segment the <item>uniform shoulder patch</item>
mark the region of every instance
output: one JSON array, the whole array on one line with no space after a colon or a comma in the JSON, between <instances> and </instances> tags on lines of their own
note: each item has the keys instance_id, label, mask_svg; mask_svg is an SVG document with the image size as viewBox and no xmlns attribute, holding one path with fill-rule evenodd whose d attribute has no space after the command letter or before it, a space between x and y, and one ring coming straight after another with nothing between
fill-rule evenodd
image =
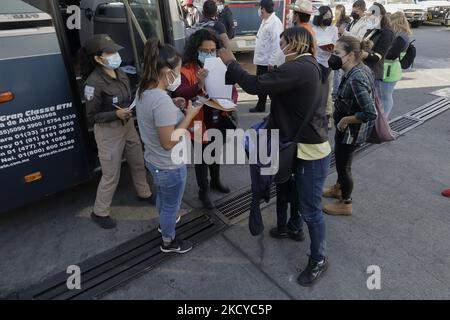
<instances>
[{"instance_id":1,"label":"uniform shoulder patch","mask_svg":"<svg viewBox=\"0 0 450 320\"><path fill-rule=\"evenodd\" d=\"M84 88L84 94L87 101L89 101L93 100L94 97L95 87L87 85Z\"/></svg>"}]
</instances>

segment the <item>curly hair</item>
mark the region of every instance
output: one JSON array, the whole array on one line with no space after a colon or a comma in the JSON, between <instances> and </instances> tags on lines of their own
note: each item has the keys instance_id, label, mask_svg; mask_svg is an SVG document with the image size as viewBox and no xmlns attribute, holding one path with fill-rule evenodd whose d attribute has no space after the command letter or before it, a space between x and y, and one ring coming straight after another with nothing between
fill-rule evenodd
<instances>
[{"instance_id":1,"label":"curly hair","mask_svg":"<svg viewBox=\"0 0 450 320\"><path fill-rule=\"evenodd\" d=\"M184 65L192 63L199 63L198 58L198 50L204 41L211 41L215 42L217 51L220 47L220 41L215 33L205 28L206 29L201 29L192 34L188 40L185 47L183 58L183 63Z\"/></svg>"}]
</instances>

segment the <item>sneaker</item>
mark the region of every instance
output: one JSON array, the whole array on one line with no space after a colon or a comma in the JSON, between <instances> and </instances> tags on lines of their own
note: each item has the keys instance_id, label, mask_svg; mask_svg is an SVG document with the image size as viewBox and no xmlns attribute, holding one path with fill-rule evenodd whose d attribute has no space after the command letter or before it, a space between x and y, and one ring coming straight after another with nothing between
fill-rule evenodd
<instances>
[{"instance_id":1,"label":"sneaker","mask_svg":"<svg viewBox=\"0 0 450 320\"><path fill-rule=\"evenodd\" d=\"M175 238L170 244L166 245L165 246L163 242L160 246L160 250L165 253L172 253L172 252L181 254L185 253L189 251L193 248L193 246L191 242L187 240L179 240Z\"/></svg>"},{"instance_id":2,"label":"sneaker","mask_svg":"<svg viewBox=\"0 0 450 320\"><path fill-rule=\"evenodd\" d=\"M181 219L181 215L178 215L176 219L176 225ZM158 232L161 233L161 227L162 226L158 225Z\"/></svg>"},{"instance_id":3,"label":"sneaker","mask_svg":"<svg viewBox=\"0 0 450 320\"><path fill-rule=\"evenodd\" d=\"M116 221L109 216L104 216L106 217L96 215L96 214L92 212L91 215L91 219L102 228L105 229L111 229L116 227Z\"/></svg>"},{"instance_id":4,"label":"sneaker","mask_svg":"<svg viewBox=\"0 0 450 320\"><path fill-rule=\"evenodd\" d=\"M446 189L444 189L441 194L443 195L441 196L448 197L450 198L450 188Z\"/></svg>"},{"instance_id":5,"label":"sneaker","mask_svg":"<svg viewBox=\"0 0 450 320\"><path fill-rule=\"evenodd\" d=\"M327 258L325 257L322 262L317 262L313 260L309 257L308 265L306 267L300 274L297 279L297 281L301 286L308 287L312 286L327 269L329 263Z\"/></svg>"},{"instance_id":6,"label":"sneaker","mask_svg":"<svg viewBox=\"0 0 450 320\"><path fill-rule=\"evenodd\" d=\"M339 215L348 216L352 214L352 204L351 200L337 200L336 202L329 204L325 204L323 208L323 210L326 214L331 215L335 215L335 216Z\"/></svg>"},{"instance_id":7,"label":"sneaker","mask_svg":"<svg viewBox=\"0 0 450 320\"><path fill-rule=\"evenodd\" d=\"M337 182L336 184L328 187L323 191L323 197L328 198L342 199L341 198L342 194L341 191L340 186Z\"/></svg>"}]
</instances>

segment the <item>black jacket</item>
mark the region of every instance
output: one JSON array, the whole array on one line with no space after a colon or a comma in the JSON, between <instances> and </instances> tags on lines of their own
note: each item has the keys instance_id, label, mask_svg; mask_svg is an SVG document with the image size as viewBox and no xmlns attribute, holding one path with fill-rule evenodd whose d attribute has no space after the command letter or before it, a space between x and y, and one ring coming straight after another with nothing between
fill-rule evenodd
<instances>
[{"instance_id":1,"label":"black jacket","mask_svg":"<svg viewBox=\"0 0 450 320\"><path fill-rule=\"evenodd\" d=\"M380 30L376 30L375 34L371 38L370 40L373 41L374 45L368 57L364 62L370 69L374 72L375 80L383 80L384 72L384 62L385 56L392 43L394 39L394 34L392 30L388 28L385 28ZM366 37L370 34L373 30L367 30ZM381 57L381 59L377 55L378 53Z\"/></svg>"},{"instance_id":2,"label":"black jacket","mask_svg":"<svg viewBox=\"0 0 450 320\"><path fill-rule=\"evenodd\" d=\"M225 27L227 31L227 35L229 39L233 39L235 35L235 31L233 15L231 9L227 6L226 5L220 14L219 13L218 19Z\"/></svg>"},{"instance_id":3,"label":"black jacket","mask_svg":"<svg viewBox=\"0 0 450 320\"><path fill-rule=\"evenodd\" d=\"M322 143L328 140L327 129L327 122L325 110L326 104L323 100L322 90L324 90L321 78L319 66L316 60L313 56L304 56L295 60L287 62L270 72L259 76L250 75L235 61L229 64L226 79L227 83L238 83L246 93L255 95L264 94L269 94L271 99L271 106L269 118L269 129L280 129L280 141L284 142L293 140L299 128L311 108L315 109L312 118L304 129L302 134L298 142L309 144L317 144Z\"/></svg>"}]
</instances>

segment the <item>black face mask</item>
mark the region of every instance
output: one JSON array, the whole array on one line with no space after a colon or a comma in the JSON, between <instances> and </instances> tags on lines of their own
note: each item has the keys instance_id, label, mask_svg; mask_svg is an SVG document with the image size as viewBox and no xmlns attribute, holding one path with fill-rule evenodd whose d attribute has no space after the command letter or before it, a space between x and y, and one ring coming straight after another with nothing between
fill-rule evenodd
<instances>
[{"instance_id":1,"label":"black face mask","mask_svg":"<svg viewBox=\"0 0 450 320\"><path fill-rule=\"evenodd\" d=\"M327 26L325 27L331 26L332 22L332 19L330 18L326 19L323 19L322 22L323 26Z\"/></svg>"},{"instance_id":2,"label":"black face mask","mask_svg":"<svg viewBox=\"0 0 450 320\"><path fill-rule=\"evenodd\" d=\"M360 18L359 14L355 13L357 12L352 12L351 15L354 20L359 20Z\"/></svg>"},{"instance_id":3,"label":"black face mask","mask_svg":"<svg viewBox=\"0 0 450 320\"><path fill-rule=\"evenodd\" d=\"M338 70L342 68L343 64L341 57L338 56L334 54L332 54L328 61L328 63L329 67L333 70Z\"/></svg>"}]
</instances>

